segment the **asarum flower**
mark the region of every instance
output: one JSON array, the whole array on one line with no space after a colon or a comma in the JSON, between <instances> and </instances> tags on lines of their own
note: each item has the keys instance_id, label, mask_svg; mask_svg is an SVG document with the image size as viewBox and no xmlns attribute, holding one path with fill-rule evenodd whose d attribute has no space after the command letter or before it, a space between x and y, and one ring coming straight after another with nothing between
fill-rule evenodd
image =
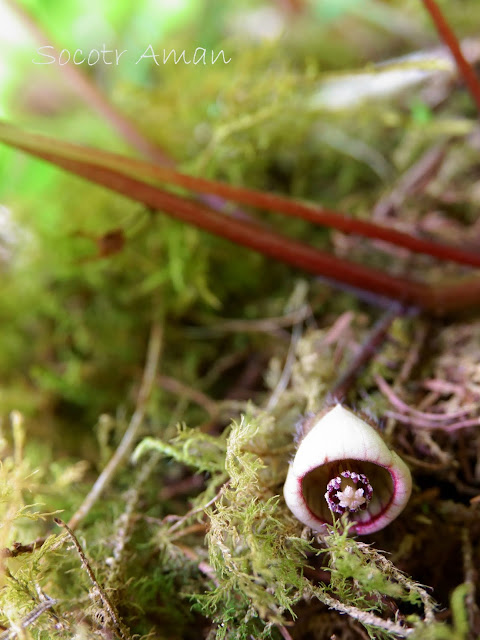
<instances>
[{"instance_id":1,"label":"asarum flower","mask_svg":"<svg viewBox=\"0 0 480 640\"><path fill-rule=\"evenodd\" d=\"M412 483L409 469L396 453L390 450L378 432L362 418L338 403L326 412L313 417L307 424L308 432L301 441L288 473L284 488L284 494L287 505L299 520L314 530L321 531L324 525L333 521L333 515L346 516L352 524L350 531L359 534L367 534L380 530L394 520L404 508L410 496Z\"/></svg>"}]
</instances>

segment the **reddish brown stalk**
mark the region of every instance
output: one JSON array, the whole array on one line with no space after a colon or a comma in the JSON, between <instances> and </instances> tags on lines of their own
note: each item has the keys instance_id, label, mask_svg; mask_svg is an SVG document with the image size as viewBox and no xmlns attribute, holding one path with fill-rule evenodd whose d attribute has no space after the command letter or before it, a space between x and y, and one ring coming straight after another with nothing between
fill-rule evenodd
<instances>
[{"instance_id":1,"label":"reddish brown stalk","mask_svg":"<svg viewBox=\"0 0 480 640\"><path fill-rule=\"evenodd\" d=\"M0 140L59 166L94 183L99 184L154 209L159 209L178 219L277 259L310 272L354 288L396 300L403 305L411 305L439 314L477 304L480 299L480 278L474 278L457 284L434 286L386 274L315 249L271 231L254 222L232 218L186 198L173 194L126 173L125 164L130 170L129 159L98 151L92 158L92 151L75 145L54 141L41 136L31 136L0 123Z\"/></svg>"},{"instance_id":2,"label":"reddish brown stalk","mask_svg":"<svg viewBox=\"0 0 480 640\"><path fill-rule=\"evenodd\" d=\"M359 264L353 263L313 248L268 230L258 224L227 217L192 200L187 199L162 190L154 186L100 165L61 157L52 152L45 152L26 148L28 152L64 168L70 172L122 194L153 209L158 209L176 218L234 242L315 274L341 282L410 304L422 306L429 300L429 288L420 283L382 273ZM17 148L24 148L19 143Z\"/></svg>"},{"instance_id":3,"label":"reddish brown stalk","mask_svg":"<svg viewBox=\"0 0 480 640\"><path fill-rule=\"evenodd\" d=\"M175 166L175 161L141 132L135 123L124 115L111 103L107 97L78 66L70 64L57 65L60 71L65 77L70 87L80 98L88 106L106 119L124 140L144 157L163 166ZM39 43L50 46L49 55L54 54L58 60L60 50L53 44L45 31L29 13L14 0L7 0L8 5L17 15ZM214 209L221 210L224 204L222 200L206 193L201 199ZM238 209L231 213L240 217L248 217L247 214Z\"/></svg>"},{"instance_id":4,"label":"reddish brown stalk","mask_svg":"<svg viewBox=\"0 0 480 640\"><path fill-rule=\"evenodd\" d=\"M255 207L273 210L289 216L297 217L343 231L385 241L408 249L415 252L424 253L438 258L472 266L480 267L480 255L470 251L414 237L408 234L367 221L352 219L337 211L308 205L293 201L283 197L190 176L163 168L167 166L171 167L175 164L167 155L140 132L134 123L127 118L112 105L105 96L76 65L59 65L60 72L64 73L73 90L88 104L100 114L106 117L122 137L134 148L147 158L164 166L159 167L131 159L124 159L129 166L137 166L142 173L172 184L176 184L206 195L202 198L208 205L217 210L222 207L224 198ZM14 0L7 0L9 5L21 19L37 40L42 43L48 42L57 57L59 52L45 32L30 14ZM480 100L480 86L470 65L463 56L457 41L434 2L429 0L423 0L430 11L430 4L435 8L450 34L450 39L444 38L455 56L454 45L469 71ZM110 155L112 160L122 162L121 157L104 152L105 157ZM304 3L295 1L291 5L301 7ZM460 62L456 57L458 66L462 69ZM220 196L220 201L213 196Z\"/></svg>"},{"instance_id":5,"label":"reddish brown stalk","mask_svg":"<svg viewBox=\"0 0 480 640\"><path fill-rule=\"evenodd\" d=\"M157 146L141 133L135 124L116 109L90 79L86 74L81 71L78 65L70 64L56 65L67 81L71 88L81 99L109 122L125 141L144 156L163 165L173 165L173 161ZM7 0L7 4L21 20L31 33L37 42L52 47L49 51L49 55L54 55L58 59L60 50L52 43L50 38L23 6L19 5L15 0Z\"/></svg>"},{"instance_id":6,"label":"reddish brown stalk","mask_svg":"<svg viewBox=\"0 0 480 640\"><path fill-rule=\"evenodd\" d=\"M438 258L480 268L480 253L415 237L397 230L371 222L351 218L340 212L295 201L285 197L215 181L183 174L171 168L161 167L151 163L109 152L62 141L56 141L45 136L29 133L27 139L24 132L2 123L0 127L0 136L8 143L20 146L19 140L25 140L23 148L34 153L34 149L52 149L58 155L71 155L81 161L92 162L117 169L123 173L134 174L143 181L148 178L183 187L197 193L203 193L207 196L216 196L251 206L274 211L293 217L298 217L318 225L323 225L345 232L380 240L409 249L414 252L424 253ZM8 132L4 138L4 131Z\"/></svg>"},{"instance_id":7,"label":"reddish brown stalk","mask_svg":"<svg viewBox=\"0 0 480 640\"><path fill-rule=\"evenodd\" d=\"M99 184L154 209L158 209L180 220L284 262L310 272L359 289L392 298L405 305L412 305L430 312L439 314L477 304L480 299L480 278L474 278L461 284L438 287L386 274L364 266L326 253L268 230L255 223L228 217L196 202L173 194L98 163L64 157L53 152L42 151L17 142L15 146L65 169L94 183Z\"/></svg>"},{"instance_id":8,"label":"reddish brown stalk","mask_svg":"<svg viewBox=\"0 0 480 640\"><path fill-rule=\"evenodd\" d=\"M156 166L140 160L124 157L110 152L100 151L102 158L116 166L135 172L143 179L150 177L171 184L177 185L196 192L214 195L246 205L277 212L292 217L300 218L318 225L323 225L345 232L380 240L406 248L413 252L424 253L440 259L476 267L480 267L480 254L452 246L415 237L395 229L367 221L352 218L338 211L299 202L277 195L207 179L183 174L173 169ZM67 145L74 152L90 152L90 156L94 157L98 150L85 148L71 143L61 143ZM48 139L37 134L34 139L40 144Z\"/></svg>"},{"instance_id":9,"label":"reddish brown stalk","mask_svg":"<svg viewBox=\"0 0 480 640\"><path fill-rule=\"evenodd\" d=\"M467 61L462 52L458 39L449 25L437 4L434 0L422 0L434 23L439 34L444 42L450 50L454 58L458 68L477 106L478 111L480 112L480 82L471 64Z\"/></svg>"},{"instance_id":10,"label":"reddish brown stalk","mask_svg":"<svg viewBox=\"0 0 480 640\"><path fill-rule=\"evenodd\" d=\"M457 263L476 267L480 267L480 253L461 249L456 247L415 237L395 229L367 221L351 218L338 211L310 205L294 201L284 197L242 187L235 187L228 184L187 175L171 170L160 168L156 172L156 168L150 165L150 175L154 175L168 183L175 184L199 192L215 194L247 205L274 211L289 216L303 219L318 225L323 225L345 232L380 240L406 248L413 252L424 253L443 260L450 260Z\"/></svg>"},{"instance_id":11,"label":"reddish brown stalk","mask_svg":"<svg viewBox=\"0 0 480 640\"><path fill-rule=\"evenodd\" d=\"M429 293L430 300L429 302L439 315L452 311L465 308L472 305L480 306L480 279L477 275L469 278L466 278L459 282L451 282L447 284L439 286L431 287Z\"/></svg>"},{"instance_id":12,"label":"reddish brown stalk","mask_svg":"<svg viewBox=\"0 0 480 640\"><path fill-rule=\"evenodd\" d=\"M63 73L72 90L79 96L81 100L100 115L107 119L123 140L147 159L162 166L175 166L175 161L157 145L144 135L135 123L124 115L110 102L108 98L92 81L88 75L82 72L78 66L70 64L57 65L61 73ZM7 2L30 31L38 43L50 45L49 55L54 54L58 60L60 50L53 44L45 31L29 13L14 0L7 0ZM210 193L198 197L209 206L217 210L222 210L225 204L223 200ZM249 218L248 214L239 209L232 210L230 215L242 218Z\"/></svg>"}]
</instances>

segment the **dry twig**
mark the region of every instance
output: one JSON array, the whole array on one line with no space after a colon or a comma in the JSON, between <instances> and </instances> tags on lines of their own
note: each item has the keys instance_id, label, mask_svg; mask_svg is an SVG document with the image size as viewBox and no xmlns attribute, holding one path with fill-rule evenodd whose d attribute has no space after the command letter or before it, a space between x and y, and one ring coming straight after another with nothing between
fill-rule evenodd
<instances>
[{"instance_id":1,"label":"dry twig","mask_svg":"<svg viewBox=\"0 0 480 640\"><path fill-rule=\"evenodd\" d=\"M443 424L440 422L433 422L433 421L420 418L414 415L407 416L393 411L388 411L384 414L404 424L410 424L415 427L427 429L436 429L445 431L451 433L458 430L473 427L480 426L480 418L476 418L458 421L452 424Z\"/></svg>"},{"instance_id":2,"label":"dry twig","mask_svg":"<svg viewBox=\"0 0 480 640\"><path fill-rule=\"evenodd\" d=\"M132 450L144 419L147 404L154 384L161 348L163 331L160 324L154 323L152 327L143 377L137 400L137 405L124 436L114 454L99 476L82 504L69 521L69 527L74 530L86 516L92 507L112 480L119 466Z\"/></svg>"},{"instance_id":3,"label":"dry twig","mask_svg":"<svg viewBox=\"0 0 480 640\"><path fill-rule=\"evenodd\" d=\"M344 604L335 598L329 596L324 590L314 587L312 589L316 597L327 606L341 613L346 614L365 625L380 629L388 633L392 633L402 638L407 637L414 633L414 629L406 627L396 622L389 620L385 620L370 612L361 610L351 605Z\"/></svg>"},{"instance_id":4,"label":"dry twig","mask_svg":"<svg viewBox=\"0 0 480 640\"><path fill-rule=\"evenodd\" d=\"M402 413L403 419L399 420L405 422L407 417L414 424L421 426L430 426L430 428L441 428L447 430L454 430L458 428L463 428L467 426L475 426L479 423L478 419L459 421L455 425L449 424L445 425L442 423L450 423L463 417L476 409L476 405L471 405L450 413L429 413L421 411L409 406L399 398L382 376L376 375L375 380L380 390L387 398L392 406ZM391 412L395 418L400 414ZM403 414L409 414L408 416Z\"/></svg>"},{"instance_id":5,"label":"dry twig","mask_svg":"<svg viewBox=\"0 0 480 640\"><path fill-rule=\"evenodd\" d=\"M344 399L350 388L358 376L362 368L368 363L384 340L392 323L402 312L402 306L392 303L390 309L384 313L374 326L361 348L359 352L344 374L338 380L331 391L331 395L335 400L340 401Z\"/></svg>"},{"instance_id":6,"label":"dry twig","mask_svg":"<svg viewBox=\"0 0 480 640\"><path fill-rule=\"evenodd\" d=\"M109 615L115 628L123 640L130 640L131 637L129 631L122 621L115 606L111 601L104 590L99 583L89 562L78 540L68 525L58 518L55 518L55 523L64 528L76 549L82 563L82 565L94 587L95 594L99 596L102 603L105 609Z\"/></svg>"},{"instance_id":7,"label":"dry twig","mask_svg":"<svg viewBox=\"0 0 480 640\"><path fill-rule=\"evenodd\" d=\"M32 624L45 612L53 607L58 602L57 600L44 595L44 600L37 605L34 609L21 619L19 623L15 624L14 628L8 629L4 632L0 634L0 640L12 640L18 636L23 639L25 630Z\"/></svg>"}]
</instances>

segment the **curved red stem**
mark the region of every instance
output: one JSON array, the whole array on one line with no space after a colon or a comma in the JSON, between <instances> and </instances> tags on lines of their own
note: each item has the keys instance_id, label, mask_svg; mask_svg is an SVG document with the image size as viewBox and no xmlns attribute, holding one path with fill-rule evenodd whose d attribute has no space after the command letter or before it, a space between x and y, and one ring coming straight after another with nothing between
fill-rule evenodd
<instances>
[{"instance_id":1,"label":"curved red stem","mask_svg":"<svg viewBox=\"0 0 480 640\"><path fill-rule=\"evenodd\" d=\"M480 82L471 64L467 61L462 52L458 39L449 25L437 4L434 0L422 0L434 23L442 39L450 50L456 62L458 68L475 102L480 114Z\"/></svg>"}]
</instances>

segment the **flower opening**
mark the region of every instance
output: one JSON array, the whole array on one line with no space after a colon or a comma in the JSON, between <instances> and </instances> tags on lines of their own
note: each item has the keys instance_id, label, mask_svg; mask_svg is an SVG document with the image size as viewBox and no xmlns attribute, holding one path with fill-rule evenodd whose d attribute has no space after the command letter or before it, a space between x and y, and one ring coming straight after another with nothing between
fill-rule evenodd
<instances>
[{"instance_id":1,"label":"flower opening","mask_svg":"<svg viewBox=\"0 0 480 640\"><path fill-rule=\"evenodd\" d=\"M334 512L343 515L347 510L351 513L366 509L373 495L373 490L366 475L357 473L353 471L346 470L330 480L327 485L327 491L324 497L330 509Z\"/></svg>"},{"instance_id":2,"label":"flower opening","mask_svg":"<svg viewBox=\"0 0 480 640\"><path fill-rule=\"evenodd\" d=\"M336 406L310 419L307 431L300 443L296 454L290 466L284 489L285 500L292 512L304 523L316 530L322 530L323 525L332 524L334 515L346 515L352 524L351 532L361 534L368 534L383 528L399 514L407 503L411 490L411 476L408 468L395 452L391 451L378 432L366 421L338 403Z\"/></svg>"}]
</instances>

